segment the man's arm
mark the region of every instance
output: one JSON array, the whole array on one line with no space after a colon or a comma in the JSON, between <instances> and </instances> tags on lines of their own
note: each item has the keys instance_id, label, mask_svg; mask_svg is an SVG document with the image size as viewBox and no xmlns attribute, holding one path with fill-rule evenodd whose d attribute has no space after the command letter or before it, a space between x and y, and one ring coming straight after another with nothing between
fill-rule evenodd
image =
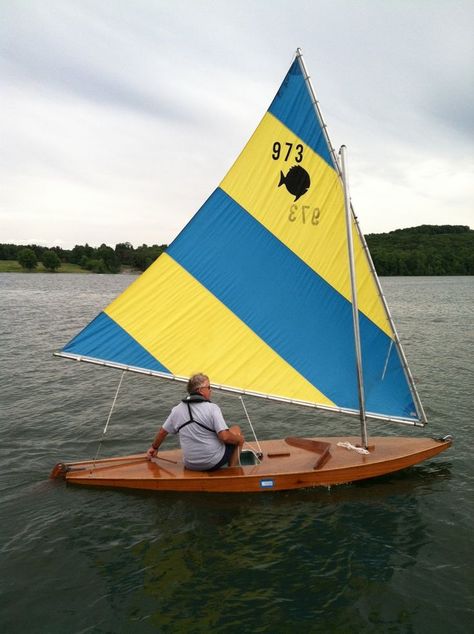
<instances>
[{"instance_id":1,"label":"man's arm","mask_svg":"<svg viewBox=\"0 0 474 634\"><path fill-rule=\"evenodd\" d=\"M157 434L152 444L147 452L147 457L150 459L156 456L158 450L162 443L165 439L168 433L162 426Z\"/></svg>"},{"instance_id":2,"label":"man's arm","mask_svg":"<svg viewBox=\"0 0 474 634\"><path fill-rule=\"evenodd\" d=\"M244 436L240 433L240 429L238 426L234 426L229 429L219 432L218 436L221 441L227 444L239 445L242 446L244 442Z\"/></svg>"}]
</instances>

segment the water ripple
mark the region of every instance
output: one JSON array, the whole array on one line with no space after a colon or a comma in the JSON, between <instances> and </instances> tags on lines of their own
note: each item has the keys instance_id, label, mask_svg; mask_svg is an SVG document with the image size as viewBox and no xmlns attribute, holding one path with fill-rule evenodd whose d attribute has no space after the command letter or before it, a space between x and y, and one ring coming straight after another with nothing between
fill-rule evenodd
<instances>
[{"instance_id":1,"label":"water ripple","mask_svg":"<svg viewBox=\"0 0 474 634\"><path fill-rule=\"evenodd\" d=\"M6 301L0 314L0 343L4 357L15 362L2 365L1 454L0 495L2 514L0 551L2 569L0 601L1 630L13 634L27 632L226 632L415 632L466 632L473 618L471 529L474 493L471 451L471 429L474 283L472 278L444 280L424 278L383 280L409 361L416 369L420 392L430 417L429 435L455 434L454 450L424 464L371 482L294 492L256 495L157 494L73 488L47 478L55 461L78 459L95 454L118 381L117 372L56 360L50 355L132 280L124 276L0 275L0 288ZM170 408L181 396L182 387L127 375L101 455L141 452ZM279 437L293 427L301 435L319 433L357 433L357 425L328 415L250 399L245 402L261 438ZM218 395L216 399L232 421L244 418L236 398ZM372 423L370 433L388 433L385 423Z\"/></svg>"}]
</instances>

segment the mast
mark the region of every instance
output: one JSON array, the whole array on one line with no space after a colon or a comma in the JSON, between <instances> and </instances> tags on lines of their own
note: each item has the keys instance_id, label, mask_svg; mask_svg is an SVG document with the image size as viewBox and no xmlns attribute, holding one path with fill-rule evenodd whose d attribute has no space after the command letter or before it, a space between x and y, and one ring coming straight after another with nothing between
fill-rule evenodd
<instances>
[{"instance_id":1,"label":"mast","mask_svg":"<svg viewBox=\"0 0 474 634\"><path fill-rule=\"evenodd\" d=\"M341 159L341 165L340 165L333 147L327 132L327 126L324 120L309 76L306 69L302 55L302 51L298 47L296 55L301 66L310 93L312 98L316 114L319 120L335 165L336 170L338 171L343 183L349 260L353 314L354 335L355 345L357 377L358 387L359 409L359 414L361 426L361 442L365 449L368 445L363 377L359 322L357 299L357 289L355 277L355 269L353 245L352 230L352 213L345 170L345 146L342 146L340 151Z\"/></svg>"},{"instance_id":2,"label":"mast","mask_svg":"<svg viewBox=\"0 0 474 634\"><path fill-rule=\"evenodd\" d=\"M340 149L341 165L341 172L343 184L347 236L352 303L354 335L359 404L361 431L361 442L366 449L368 445L367 438L367 431L364 388L363 378L362 359L360 336L358 303L357 302L357 290L353 243L352 228L352 217L349 192L348 189L346 165L346 148L343 144Z\"/></svg>"},{"instance_id":3,"label":"mast","mask_svg":"<svg viewBox=\"0 0 474 634\"><path fill-rule=\"evenodd\" d=\"M403 369L412 393L414 403L420 422L409 423L415 426L423 426L427 424L427 418L423 407L400 340L384 293L363 233L360 226L351 202L349 199L349 204L351 215L353 219L370 269L374 278L378 292L388 320L393 333L395 346L399 354ZM312 99L316 115L318 118L336 169L340 177L343 178L340 165L327 130L327 125L324 119L309 75L305 65L301 49L297 47L296 55L304 75L307 86ZM381 417L381 419L391 420L389 418Z\"/></svg>"}]
</instances>

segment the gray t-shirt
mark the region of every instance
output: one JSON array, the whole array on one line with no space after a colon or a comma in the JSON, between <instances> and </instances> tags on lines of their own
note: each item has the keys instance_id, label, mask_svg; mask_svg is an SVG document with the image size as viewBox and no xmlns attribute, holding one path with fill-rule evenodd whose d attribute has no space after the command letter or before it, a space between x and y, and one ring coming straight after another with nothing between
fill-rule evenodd
<instances>
[{"instance_id":1,"label":"gray t-shirt","mask_svg":"<svg viewBox=\"0 0 474 634\"><path fill-rule=\"evenodd\" d=\"M214 431L208 431L195 423L191 423L182 428L179 433L180 443L183 453L185 467L194 470L205 470L213 468L224 456L225 444L218 438L217 434L228 429L220 409L216 404L204 401L190 403L192 418ZM168 433L176 434L179 427L190 419L187 403L182 402L173 408L163 426Z\"/></svg>"}]
</instances>

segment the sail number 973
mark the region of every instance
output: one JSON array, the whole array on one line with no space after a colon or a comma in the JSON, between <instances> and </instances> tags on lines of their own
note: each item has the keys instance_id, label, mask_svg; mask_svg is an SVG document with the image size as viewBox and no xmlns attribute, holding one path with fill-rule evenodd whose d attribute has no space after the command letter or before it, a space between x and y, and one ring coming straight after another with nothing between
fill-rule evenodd
<instances>
[{"instance_id":1,"label":"sail number 973","mask_svg":"<svg viewBox=\"0 0 474 634\"><path fill-rule=\"evenodd\" d=\"M315 208L309 205L302 205L294 204L290 206L288 221L294 222L298 221L307 224L318 225L320 218L320 208Z\"/></svg>"},{"instance_id":2,"label":"sail number 973","mask_svg":"<svg viewBox=\"0 0 474 634\"><path fill-rule=\"evenodd\" d=\"M287 142L282 144L281 142L277 141L273 143L272 152L272 156L273 160L279 160L281 157L285 162L289 160L293 160L297 163L300 163L303 159L303 150L304 148L302 144L295 144Z\"/></svg>"}]
</instances>

